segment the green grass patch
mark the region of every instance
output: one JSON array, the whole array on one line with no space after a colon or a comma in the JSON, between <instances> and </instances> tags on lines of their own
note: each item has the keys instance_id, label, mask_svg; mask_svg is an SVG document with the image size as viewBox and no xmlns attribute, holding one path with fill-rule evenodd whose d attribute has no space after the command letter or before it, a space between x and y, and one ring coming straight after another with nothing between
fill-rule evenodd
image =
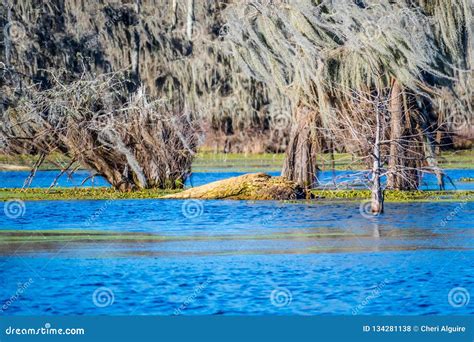
<instances>
[{"instance_id":1,"label":"green grass patch","mask_svg":"<svg viewBox=\"0 0 474 342\"><path fill-rule=\"evenodd\" d=\"M392 191L388 190L384 192L386 202L401 202L434 201L474 201L474 191ZM371 194L370 190L311 190L312 194L318 199L337 200L367 200L371 198Z\"/></svg>"},{"instance_id":2,"label":"green grass patch","mask_svg":"<svg viewBox=\"0 0 474 342\"><path fill-rule=\"evenodd\" d=\"M165 190L155 189L127 192L120 192L110 188L99 187L95 188L55 188L50 190L38 188L33 188L24 190L18 189L0 189L0 201L14 200L13 199L25 201L54 200L112 200L135 199L159 199L166 195L177 193L182 190ZM474 191L385 191L385 200L388 202L405 202L428 201L456 201L461 200L472 201L474 198ZM314 196L316 201L321 200L363 200L370 199L370 190L312 190L311 192Z\"/></svg>"},{"instance_id":3,"label":"green grass patch","mask_svg":"<svg viewBox=\"0 0 474 342\"><path fill-rule=\"evenodd\" d=\"M470 150L448 151L442 153L439 159L439 163L442 168L449 169L470 169L474 168L474 150Z\"/></svg>"},{"instance_id":4,"label":"green grass patch","mask_svg":"<svg viewBox=\"0 0 474 342\"><path fill-rule=\"evenodd\" d=\"M23 170L26 168L30 168L34 165L38 158L38 156L34 155L30 155L24 154L12 156L0 154L0 170L4 169L8 170L13 169ZM39 169L42 170L57 170L61 168L66 166L70 162L70 158L60 153L54 152L47 157Z\"/></svg>"},{"instance_id":5,"label":"green grass patch","mask_svg":"<svg viewBox=\"0 0 474 342\"><path fill-rule=\"evenodd\" d=\"M0 189L0 201L5 201L15 199L26 201L43 200L103 200L126 199L147 199L160 198L165 195L171 194L181 191L179 190L169 190L153 189L129 192L123 192L117 191L111 188L100 187L94 188L88 188L55 188L51 189L33 188L24 190L18 189Z\"/></svg>"}]
</instances>

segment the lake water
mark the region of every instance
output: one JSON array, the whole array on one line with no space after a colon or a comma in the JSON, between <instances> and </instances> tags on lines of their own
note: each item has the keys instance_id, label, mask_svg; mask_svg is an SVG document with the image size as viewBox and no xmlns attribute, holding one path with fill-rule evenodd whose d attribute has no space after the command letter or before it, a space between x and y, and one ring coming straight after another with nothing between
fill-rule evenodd
<instances>
[{"instance_id":1,"label":"lake water","mask_svg":"<svg viewBox=\"0 0 474 342\"><path fill-rule=\"evenodd\" d=\"M355 202L337 203L316 201L292 203L265 201L211 201L143 200L98 201L26 201L21 217L11 218L0 212L0 231L27 232L24 240L13 242L0 241L0 315L86 314L141 315L206 314L243 315L311 315L320 314L367 315L378 314L395 315L474 314L474 303L466 301L474 292L474 247L473 202L447 203L386 203L386 214L380 217L367 217L360 212L360 204ZM2 186L18 186L18 172L0 173ZM231 175L214 174L195 174L195 185ZM32 241L27 234L36 235L57 232L58 238ZM52 174L40 172L37 187L50 183ZM81 239L60 238L66 232L89 232ZM452 171L453 177L472 177L472 171ZM111 238L96 240L92 232L103 234ZM113 239L120 234L128 238Z\"/></svg>"},{"instance_id":2,"label":"lake water","mask_svg":"<svg viewBox=\"0 0 474 342\"><path fill-rule=\"evenodd\" d=\"M362 176L358 172L352 171L323 171L318 173L318 179L322 186L332 187L335 180L341 186L344 184L351 188L351 184L360 185ZM79 170L71 178L64 174L59 180L57 185L62 187L97 186L110 186L100 175L91 180L87 180L82 186L82 181L90 176L90 172L83 170ZM447 179L446 182L446 190L456 189L461 190L474 190L474 183L460 182L460 178L474 178L474 170L468 169L455 169L451 170L445 170L447 176L451 179L452 183ZM245 174L242 172L200 172L193 173L186 183L187 186L197 186L220 180ZM29 171L0 171L0 188L22 188L25 179L29 176ZM39 188L49 187L58 173L57 171L38 171L30 187ZM431 174L423 174L421 186L422 190L438 190L435 176ZM269 174L273 176L278 176L280 172L270 170Z\"/></svg>"}]
</instances>

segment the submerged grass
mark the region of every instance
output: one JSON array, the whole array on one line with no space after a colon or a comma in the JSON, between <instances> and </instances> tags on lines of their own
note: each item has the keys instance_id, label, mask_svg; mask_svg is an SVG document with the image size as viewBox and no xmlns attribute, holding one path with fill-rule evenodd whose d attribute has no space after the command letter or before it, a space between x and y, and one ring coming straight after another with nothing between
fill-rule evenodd
<instances>
[{"instance_id":1,"label":"submerged grass","mask_svg":"<svg viewBox=\"0 0 474 342\"><path fill-rule=\"evenodd\" d=\"M399 241L410 241L414 238L431 239L436 239L438 234L420 229L397 229L382 232L385 240L392 241L390 245L376 245L356 246L334 245L333 241L346 241L365 239L369 241L374 239L372 229L359 231L325 228L313 228L305 231L286 231L274 233L256 234L195 235L164 235L142 232L125 232L115 231L66 229L56 230L0 230L0 255L18 255L24 253L50 252L55 253L68 253L72 256L76 255L93 254L95 258L106 257L131 256L192 255L227 255L299 253L369 251L395 250L420 249L441 249L445 248L434 245L413 246ZM307 248L262 249L241 249L239 241L252 241L263 240L298 241L313 242ZM156 250L159 244L170 242L218 243L222 241L232 241L238 244L224 245L224 249L201 249L197 251L188 251ZM107 246L106 250L101 246Z\"/></svg>"},{"instance_id":2,"label":"submerged grass","mask_svg":"<svg viewBox=\"0 0 474 342\"><path fill-rule=\"evenodd\" d=\"M337 238L353 235L347 232L336 231L334 232L325 230L318 232L279 233L273 234L249 235L204 235L182 236L171 236L146 233L136 233L82 230L0 230L0 244L48 243L77 242L91 243L104 241L111 242L162 242L185 241L214 241L237 240L275 240L298 239L331 238Z\"/></svg>"},{"instance_id":3,"label":"submerged grass","mask_svg":"<svg viewBox=\"0 0 474 342\"><path fill-rule=\"evenodd\" d=\"M90 243L106 241L115 242L163 242L186 241L223 241L246 240L265 240L318 239L329 239L333 238L344 239L350 239L367 237L372 238L373 236L372 231L363 231L355 232L351 230L347 230L330 228L313 228L309 229L293 231L293 230L262 234L237 234L195 235L162 235L154 233L142 232L128 232L84 229L24 230L0 230L0 244L29 243L72 242ZM426 238L436 236L436 234L417 229L406 229L404 230L395 230L384 232L385 237L400 238L418 236L422 236Z\"/></svg>"}]
</instances>

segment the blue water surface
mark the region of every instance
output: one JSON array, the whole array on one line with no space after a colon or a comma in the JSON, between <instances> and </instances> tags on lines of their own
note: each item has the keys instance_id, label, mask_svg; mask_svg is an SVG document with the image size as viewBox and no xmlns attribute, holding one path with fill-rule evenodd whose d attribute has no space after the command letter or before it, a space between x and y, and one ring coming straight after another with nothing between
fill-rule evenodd
<instances>
[{"instance_id":1,"label":"blue water surface","mask_svg":"<svg viewBox=\"0 0 474 342\"><path fill-rule=\"evenodd\" d=\"M474 211L474 203L388 203L384 217L368 217L362 214L358 203L335 203L319 202L283 203L279 202L148 200L113 201L39 201L25 202L24 216L15 219L0 215L1 230L54 230L74 229L129 233L148 233L175 238L165 242L83 243L62 242L49 243L31 248L26 245L16 245L14 251L4 246L0 247L0 300L9 305L0 314L17 315L67 314L162 315L185 314L263 315L368 314L404 315L473 314L473 303L454 307L449 293L458 287L474 294L474 265L473 261L474 231L471 221ZM225 239L211 239L222 236L233 237Z\"/></svg>"},{"instance_id":2,"label":"blue water surface","mask_svg":"<svg viewBox=\"0 0 474 342\"><path fill-rule=\"evenodd\" d=\"M175 314L194 315L305 315L336 314L349 315L356 314L407 315L474 314L472 304L457 308L449 303L448 295L451 290L459 286L467 286L469 291L474 291L473 252L443 251L427 251L407 252L339 253L303 255L264 255L222 256L105 258L37 258L15 257L0 260L3 271L1 293L3 299L15 292L19 284L31 281L29 286L4 314L91 315L111 314L130 315L171 315ZM102 290L102 299L93 296Z\"/></svg>"},{"instance_id":3,"label":"blue water surface","mask_svg":"<svg viewBox=\"0 0 474 342\"><path fill-rule=\"evenodd\" d=\"M374 217L366 214L364 203L351 202L303 201L292 203L273 201L211 201L143 199L134 200L27 201L19 205L19 215L10 215L6 203L0 213L0 232L12 230L26 234L41 233L82 232L84 239L77 241L61 239L35 243L5 243L0 239L0 315L133 315L320 315L423 315L474 314L474 272L473 251L474 245L473 202L386 203L385 215ZM354 170L318 173L319 182L328 188L335 179L339 186L354 186ZM193 173L186 186L195 186L243 174L235 172ZM164 240L96 240L87 238L93 232L108 234L137 234L159 236ZM0 175L0 187L20 188L29 172L3 171ZM474 170L447 170L457 189L474 189L474 183L459 183L460 177L474 177ZM32 187L49 187L57 171L39 171L33 182ZM71 178L62 177L58 185L64 187L80 186L89 173L81 170ZM436 182L431 174L423 178L423 188L436 190ZM109 186L103 178L96 177L83 186Z\"/></svg>"},{"instance_id":4,"label":"blue water surface","mask_svg":"<svg viewBox=\"0 0 474 342\"><path fill-rule=\"evenodd\" d=\"M318 173L317 178L322 187L332 188L336 182L339 187L364 187L367 182L367 174L359 171L323 171ZM91 173L85 170L79 170L70 177L65 174L60 177L57 183L58 187L103 186L110 186L108 182L101 176L96 176L90 179ZM468 169L450 170L444 170L447 176L446 181L446 190L456 189L461 190L474 190L474 183L470 182L460 182L460 178L474 178L474 170ZM186 186L198 186L220 180L245 174L242 172L195 172L186 180ZM0 171L0 188L21 188L30 171ZM58 174L58 171L50 170L46 171L38 171L30 187L37 188L46 188L50 186ZM425 173L423 175L420 187L424 190L438 190L435 175ZM267 173L273 176L277 176L281 173L273 171Z\"/></svg>"}]
</instances>

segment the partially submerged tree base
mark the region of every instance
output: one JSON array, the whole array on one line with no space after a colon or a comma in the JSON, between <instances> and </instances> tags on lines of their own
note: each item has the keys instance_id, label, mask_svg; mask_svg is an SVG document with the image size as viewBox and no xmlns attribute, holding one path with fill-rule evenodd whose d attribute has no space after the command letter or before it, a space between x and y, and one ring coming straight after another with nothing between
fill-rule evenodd
<instances>
[{"instance_id":1,"label":"partially submerged tree base","mask_svg":"<svg viewBox=\"0 0 474 342\"><path fill-rule=\"evenodd\" d=\"M309 194L301 187L294 182L290 181L283 177L273 177L264 173L255 173L231 178L219 181L193 188L187 190L179 193L165 196L164 198L179 199L223 199L246 200L284 200L305 199Z\"/></svg>"},{"instance_id":2,"label":"partially submerged tree base","mask_svg":"<svg viewBox=\"0 0 474 342\"><path fill-rule=\"evenodd\" d=\"M316 184L316 152L318 148L317 141L314 130L315 126L315 114L304 108L298 108L295 117L295 122L291 130L290 139L286 152L285 162L282 171L282 176L294 181L305 188L313 188Z\"/></svg>"}]
</instances>

